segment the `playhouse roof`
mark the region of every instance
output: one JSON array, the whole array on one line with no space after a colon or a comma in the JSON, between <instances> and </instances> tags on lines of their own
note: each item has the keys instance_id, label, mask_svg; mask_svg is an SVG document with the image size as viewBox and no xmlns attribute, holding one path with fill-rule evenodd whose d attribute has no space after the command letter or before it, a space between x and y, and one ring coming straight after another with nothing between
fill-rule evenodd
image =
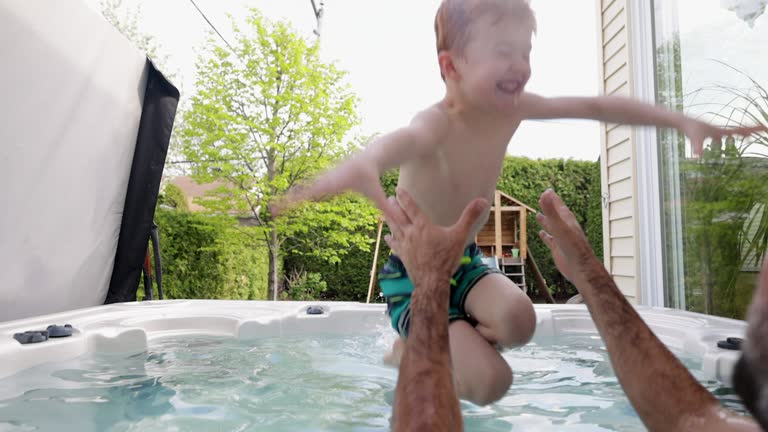
<instances>
[{"instance_id":1,"label":"playhouse roof","mask_svg":"<svg viewBox=\"0 0 768 432\"><path fill-rule=\"evenodd\" d=\"M502 200L502 204L505 200L509 201L514 205L526 208L529 211L535 213L538 211L519 200L499 190L496 191L500 194Z\"/></svg>"}]
</instances>

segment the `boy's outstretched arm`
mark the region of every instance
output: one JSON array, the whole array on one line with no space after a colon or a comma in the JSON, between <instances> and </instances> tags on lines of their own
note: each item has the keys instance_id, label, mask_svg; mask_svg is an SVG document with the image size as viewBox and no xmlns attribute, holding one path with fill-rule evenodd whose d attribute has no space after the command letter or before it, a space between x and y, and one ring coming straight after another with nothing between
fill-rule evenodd
<instances>
[{"instance_id":1,"label":"boy's outstretched arm","mask_svg":"<svg viewBox=\"0 0 768 432\"><path fill-rule=\"evenodd\" d=\"M272 214L277 217L286 210L306 201L317 201L349 191L360 193L368 198L388 217L392 217L391 205L388 201L380 182L380 175L390 169L396 168L406 162L420 157L430 152L441 137L438 135L447 129L440 123L444 122L443 115L434 108L417 115L409 125L377 138L362 151L341 163L309 184L292 188L287 194L271 206Z\"/></svg>"},{"instance_id":2,"label":"boy's outstretched arm","mask_svg":"<svg viewBox=\"0 0 768 432\"><path fill-rule=\"evenodd\" d=\"M630 125L644 125L678 129L686 134L691 141L694 155L700 155L703 149L703 143L706 138L719 138L733 135L748 136L761 131L767 131L764 126L725 128L719 127L688 117L681 113L673 112L658 106L623 97L613 96L585 97L569 97L547 98L529 93L523 93L520 102L523 119L579 118L596 120L611 123L618 123Z\"/></svg>"}]
</instances>

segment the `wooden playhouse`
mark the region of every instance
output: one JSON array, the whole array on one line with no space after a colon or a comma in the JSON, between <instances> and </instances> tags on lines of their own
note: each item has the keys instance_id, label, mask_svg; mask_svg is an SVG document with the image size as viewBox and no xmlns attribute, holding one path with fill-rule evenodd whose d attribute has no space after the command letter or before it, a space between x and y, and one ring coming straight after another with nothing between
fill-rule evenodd
<instances>
[{"instance_id":1,"label":"wooden playhouse","mask_svg":"<svg viewBox=\"0 0 768 432\"><path fill-rule=\"evenodd\" d=\"M476 243L486 257L494 258L499 269L526 292L529 285L526 281L526 265L533 274L540 292L547 301L553 301L533 256L528 248L527 229L527 218L529 214L536 214L536 210L522 202L498 190L495 193L488 221L476 236Z\"/></svg>"},{"instance_id":2,"label":"wooden playhouse","mask_svg":"<svg viewBox=\"0 0 768 432\"><path fill-rule=\"evenodd\" d=\"M488 221L476 236L476 242L489 264L494 266L513 281L524 291L528 292L528 284L526 280L526 265L535 279L539 293L547 303L554 303L546 283L540 272L533 256L528 248L527 229L527 215L536 214L536 210L516 199L498 190L495 193ZM384 221L380 220L368 291L367 302L371 301L376 273L380 243Z\"/></svg>"}]
</instances>

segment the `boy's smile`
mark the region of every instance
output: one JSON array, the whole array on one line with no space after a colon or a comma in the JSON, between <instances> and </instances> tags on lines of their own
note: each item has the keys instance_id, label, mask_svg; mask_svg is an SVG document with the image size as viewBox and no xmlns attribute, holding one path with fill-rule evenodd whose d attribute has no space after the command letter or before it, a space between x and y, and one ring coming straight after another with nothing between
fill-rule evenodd
<instances>
[{"instance_id":1,"label":"boy's smile","mask_svg":"<svg viewBox=\"0 0 768 432\"><path fill-rule=\"evenodd\" d=\"M523 85L522 81L518 80L504 80L497 82L496 88L503 93L507 94L511 96L516 96L520 94L523 89Z\"/></svg>"}]
</instances>

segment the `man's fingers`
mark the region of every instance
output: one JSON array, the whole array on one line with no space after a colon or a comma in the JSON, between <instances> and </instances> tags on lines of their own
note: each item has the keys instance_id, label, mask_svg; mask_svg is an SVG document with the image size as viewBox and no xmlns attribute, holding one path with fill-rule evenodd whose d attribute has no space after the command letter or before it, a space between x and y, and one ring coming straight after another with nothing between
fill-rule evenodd
<instances>
[{"instance_id":1,"label":"man's fingers","mask_svg":"<svg viewBox=\"0 0 768 432\"><path fill-rule=\"evenodd\" d=\"M412 223L412 222L401 206L396 197L391 196L387 198L391 208L394 213L396 217L396 220L399 225L403 227Z\"/></svg>"},{"instance_id":2,"label":"man's fingers","mask_svg":"<svg viewBox=\"0 0 768 432\"><path fill-rule=\"evenodd\" d=\"M465 208L459 220L452 228L461 231L459 232L466 237L478 220L487 209L489 205L486 199L478 198L468 204Z\"/></svg>"},{"instance_id":3,"label":"man's fingers","mask_svg":"<svg viewBox=\"0 0 768 432\"><path fill-rule=\"evenodd\" d=\"M768 300L768 259L764 259L758 281L758 285L756 291L755 300L757 302L758 296L762 296L761 300L765 301Z\"/></svg>"},{"instance_id":4,"label":"man's fingers","mask_svg":"<svg viewBox=\"0 0 768 432\"><path fill-rule=\"evenodd\" d=\"M558 196L550 188L542 194L539 203L543 214L547 222L549 231L552 231L559 223L563 223L560 205L562 202Z\"/></svg>"},{"instance_id":5,"label":"man's fingers","mask_svg":"<svg viewBox=\"0 0 768 432\"><path fill-rule=\"evenodd\" d=\"M384 238L385 241L390 248L396 255L400 255L401 254L400 249L400 245L399 241L394 238L392 234L387 234Z\"/></svg>"},{"instance_id":6,"label":"man's fingers","mask_svg":"<svg viewBox=\"0 0 768 432\"><path fill-rule=\"evenodd\" d=\"M398 187L396 191L398 200L405 214L412 223L419 219L423 214L413 198L405 189Z\"/></svg>"},{"instance_id":7,"label":"man's fingers","mask_svg":"<svg viewBox=\"0 0 768 432\"><path fill-rule=\"evenodd\" d=\"M377 208L379 208L388 224L391 226L393 224L401 226L407 225L408 221L400 207L392 198L388 198L381 186L377 184L373 190L368 191L367 196L373 201Z\"/></svg>"},{"instance_id":8,"label":"man's fingers","mask_svg":"<svg viewBox=\"0 0 768 432\"><path fill-rule=\"evenodd\" d=\"M387 224L389 227L391 234L392 237L398 239L403 239L404 237L404 232L402 228L396 224L390 223L388 222Z\"/></svg>"},{"instance_id":9,"label":"man's fingers","mask_svg":"<svg viewBox=\"0 0 768 432\"><path fill-rule=\"evenodd\" d=\"M559 251L555 242L554 237L544 230L539 231L539 236L544 243L553 255Z\"/></svg>"},{"instance_id":10,"label":"man's fingers","mask_svg":"<svg viewBox=\"0 0 768 432\"><path fill-rule=\"evenodd\" d=\"M551 227L549 225L549 221L546 216L545 216L541 213L537 213L536 218L540 225L547 231L551 231Z\"/></svg>"},{"instance_id":11,"label":"man's fingers","mask_svg":"<svg viewBox=\"0 0 768 432\"><path fill-rule=\"evenodd\" d=\"M575 225L580 227L577 220L575 216L570 209L564 202L556 193L552 192L552 199L558 215L561 221L571 225Z\"/></svg>"},{"instance_id":12,"label":"man's fingers","mask_svg":"<svg viewBox=\"0 0 768 432\"><path fill-rule=\"evenodd\" d=\"M397 201L394 196L387 199L391 214L390 218L385 215L385 219L393 237L400 239L403 239L403 231L410 223L410 222Z\"/></svg>"},{"instance_id":13,"label":"man's fingers","mask_svg":"<svg viewBox=\"0 0 768 432\"><path fill-rule=\"evenodd\" d=\"M386 201L386 211L383 210L385 219L392 232L396 234L410 224L410 221L403 211L396 199L393 197L389 197Z\"/></svg>"}]
</instances>

